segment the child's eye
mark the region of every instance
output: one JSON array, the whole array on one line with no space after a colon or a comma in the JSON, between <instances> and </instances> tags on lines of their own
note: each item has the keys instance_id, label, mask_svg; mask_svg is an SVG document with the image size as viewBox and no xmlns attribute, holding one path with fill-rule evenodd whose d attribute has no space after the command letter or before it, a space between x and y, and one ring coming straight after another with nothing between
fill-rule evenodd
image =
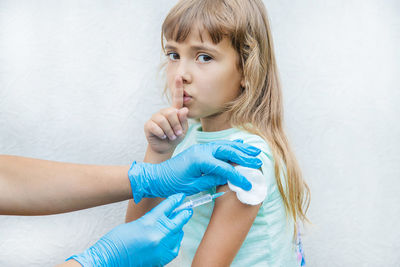
<instances>
[{"instance_id":1,"label":"child's eye","mask_svg":"<svg viewBox=\"0 0 400 267\"><path fill-rule=\"evenodd\" d=\"M174 61L179 59L179 55L177 53L171 52L169 53L167 53L167 55L169 58L169 59Z\"/></svg>"},{"instance_id":2,"label":"child's eye","mask_svg":"<svg viewBox=\"0 0 400 267\"><path fill-rule=\"evenodd\" d=\"M212 60L213 58L210 56L206 54L202 54L198 56L198 60L203 63L206 63Z\"/></svg>"}]
</instances>

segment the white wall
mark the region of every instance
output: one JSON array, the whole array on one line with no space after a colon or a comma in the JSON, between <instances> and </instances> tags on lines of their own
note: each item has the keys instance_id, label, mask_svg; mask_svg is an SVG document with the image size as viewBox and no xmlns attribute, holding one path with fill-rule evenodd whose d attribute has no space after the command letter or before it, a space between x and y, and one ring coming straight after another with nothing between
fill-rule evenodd
<instances>
[{"instance_id":1,"label":"white wall","mask_svg":"<svg viewBox=\"0 0 400 267\"><path fill-rule=\"evenodd\" d=\"M307 227L304 243L308 266L400 266L400 232L397 227L400 219L400 127L399 123L400 107L400 2L394 1L312 1L266 0L274 37L276 53L284 87L285 115L288 132L312 192L312 200L309 216L314 225ZM160 46L160 28L163 18L175 1L103 1L51 0L23 1L0 0L0 153L19 155L62 161L99 164L128 164L143 157L145 144L142 127L149 116L164 105L161 98L162 82L158 70L161 55ZM0 266L50 266L60 262L72 254L85 249L113 227L123 222L126 202L66 214L40 217L0 216Z\"/></svg>"}]
</instances>

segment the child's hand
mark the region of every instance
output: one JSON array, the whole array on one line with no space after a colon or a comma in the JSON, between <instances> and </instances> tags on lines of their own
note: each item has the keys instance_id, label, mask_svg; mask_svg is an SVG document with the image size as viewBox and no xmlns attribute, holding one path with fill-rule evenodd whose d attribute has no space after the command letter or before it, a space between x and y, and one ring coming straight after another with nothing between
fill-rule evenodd
<instances>
[{"instance_id":1,"label":"child's hand","mask_svg":"<svg viewBox=\"0 0 400 267\"><path fill-rule=\"evenodd\" d=\"M175 148L183 139L187 131L188 127L187 117L188 111L187 107L183 107L183 82L181 76L177 76L175 79L175 86L172 90L172 100L173 104L172 107L163 109L153 115L149 121L147 121L144 127L145 134L150 148L155 152L164 154L165 153L172 153Z\"/></svg>"}]
</instances>

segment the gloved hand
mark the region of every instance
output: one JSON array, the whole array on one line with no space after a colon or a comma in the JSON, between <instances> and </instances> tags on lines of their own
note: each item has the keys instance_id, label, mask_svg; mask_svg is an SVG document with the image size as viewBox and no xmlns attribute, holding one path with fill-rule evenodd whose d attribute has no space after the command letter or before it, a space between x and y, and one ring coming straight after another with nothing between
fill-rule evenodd
<instances>
[{"instance_id":1,"label":"gloved hand","mask_svg":"<svg viewBox=\"0 0 400 267\"><path fill-rule=\"evenodd\" d=\"M176 194L161 203L145 215L137 220L119 226L110 231L91 247L81 254L73 256L66 260L72 259L76 260L83 266L162 266L168 263L178 255L183 234L182 227L188 222L192 215L193 211L189 209L181 211L172 215L172 211L181 204L185 196L184 194Z\"/></svg>"},{"instance_id":2,"label":"gloved hand","mask_svg":"<svg viewBox=\"0 0 400 267\"><path fill-rule=\"evenodd\" d=\"M206 190L214 186L226 184L228 179L233 184L247 190L251 190L251 183L232 166L228 163L229 161L243 166L253 168L258 168L262 165L262 161L254 157L261 153L259 149L243 143L242 139L234 141L220 141L194 145L172 158L159 164L139 163L134 162L131 167L128 173L135 203L139 203L143 197L167 197L173 194L181 192L190 195Z\"/></svg>"}]
</instances>

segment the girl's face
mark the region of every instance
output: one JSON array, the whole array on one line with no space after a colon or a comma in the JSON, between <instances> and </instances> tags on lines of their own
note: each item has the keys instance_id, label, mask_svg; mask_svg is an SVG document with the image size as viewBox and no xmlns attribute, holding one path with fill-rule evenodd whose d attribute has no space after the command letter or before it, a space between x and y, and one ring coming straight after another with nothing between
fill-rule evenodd
<instances>
[{"instance_id":1,"label":"girl's face","mask_svg":"<svg viewBox=\"0 0 400 267\"><path fill-rule=\"evenodd\" d=\"M238 55L227 38L222 39L218 44L214 44L206 31L202 32L201 39L197 29L192 29L190 35L186 38L184 42L178 43L172 40L168 40L165 46L165 51L168 58L168 62L166 67L168 88L175 88L175 80L178 75L183 79L184 98L183 105L189 109L188 118L211 118L220 115L223 110L225 104L235 99L238 95L240 91L241 79L242 75L238 67Z\"/></svg>"}]
</instances>

